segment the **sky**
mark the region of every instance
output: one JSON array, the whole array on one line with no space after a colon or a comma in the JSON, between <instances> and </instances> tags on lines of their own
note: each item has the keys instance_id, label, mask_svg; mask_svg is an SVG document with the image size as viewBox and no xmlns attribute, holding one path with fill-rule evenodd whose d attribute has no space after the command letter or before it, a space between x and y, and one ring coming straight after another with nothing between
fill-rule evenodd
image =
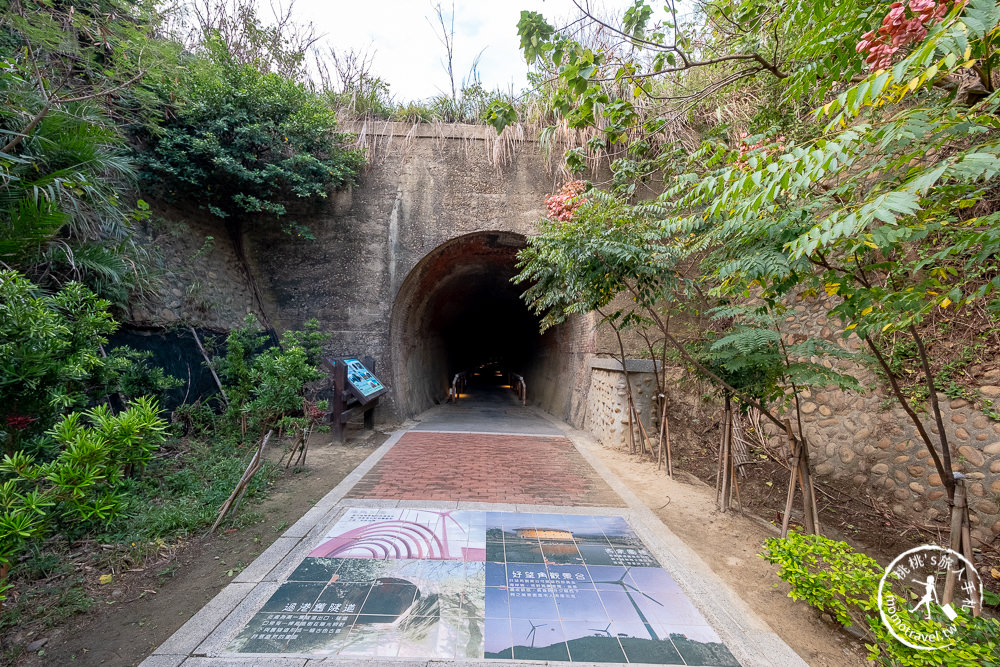
<instances>
[{"instance_id":1,"label":"sky","mask_svg":"<svg viewBox=\"0 0 1000 667\"><path fill-rule=\"evenodd\" d=\"M353 49L373 53L372 73L389 82L391 93L397 102L424 100L451 89L442 63L446 51L439 40L440 29L433 5L429 0L296 0L295 13L301 22L312 21L327 42L341 52ZM455 0L455 53L454 64L456 87L468 76L470 67L477 54L482 50L478 68L481 82L485 88L521 91L526 85L527 66L520 52L516 26L522 10L539 11L554 26L561 27L561 20L576 13L571 0ZM631 4L630 0L604 0L600 4L618 13ZM442 9L450 13L451 0L441 0Z\"/></svg>"}]
</instances>

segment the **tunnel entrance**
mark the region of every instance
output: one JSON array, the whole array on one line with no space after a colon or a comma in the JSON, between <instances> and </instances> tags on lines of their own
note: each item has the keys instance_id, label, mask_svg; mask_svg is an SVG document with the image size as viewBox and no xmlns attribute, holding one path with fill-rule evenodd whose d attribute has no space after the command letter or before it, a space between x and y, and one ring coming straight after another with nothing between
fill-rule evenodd
<instances>
[{"instance_id":1,"label":"tunnel entrance","mask_svg":"<svg viewBox=\"0 0 1000 667\"><path fill-rule=\"evenodd\" d=\"M455 372L484 370L474 378L480 381L491 380L509 371L525 374L541 348L542 337L538 332L538 320L519 299L523 288L510 282L516 272L517 252L526 245L524 235L507 232L477 232L448 241L423 258L405 279L393 303L391 331L396 400L403 415L412 416L443 400Z\"/></svg>"}]
</instances>

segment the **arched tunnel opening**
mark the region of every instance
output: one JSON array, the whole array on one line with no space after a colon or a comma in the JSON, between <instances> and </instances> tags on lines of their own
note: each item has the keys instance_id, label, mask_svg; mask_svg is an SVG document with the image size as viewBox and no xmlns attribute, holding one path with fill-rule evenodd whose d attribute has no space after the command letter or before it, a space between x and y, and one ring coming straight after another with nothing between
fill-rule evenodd
<instances>
[{"instance_id":1,"label":"arched tunnel opening","mask_svg":"<svg viewBox=\"0 0 1000 667\"><path fill-rule=\"evenodd\" d=\"M410 417L445 399L453 376L467 370L472 390L488 391L490 384L498 385L506 381L508 371L528 376L545 351L550 334L540 335L538 318L530 312L520 296L525 287L510 282L517 273L517 252L525 246L525 236L508 232L477 232L446 242L422 259L404 281L393 304L392 331L393 363L396 375L396 400L402 413Z\"/></svg>"}]
</instances>

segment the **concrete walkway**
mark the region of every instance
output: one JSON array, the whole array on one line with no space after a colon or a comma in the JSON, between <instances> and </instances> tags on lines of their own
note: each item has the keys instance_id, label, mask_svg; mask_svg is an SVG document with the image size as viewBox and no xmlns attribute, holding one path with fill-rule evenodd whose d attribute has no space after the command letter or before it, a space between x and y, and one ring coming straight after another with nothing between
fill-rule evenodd
<instances>
[{"instance_id":1,"label":"concrete walkway","mask_svg":"<svg viewBox=\"0 0 1000 667\"><path fill-rule=\"evenodd\" d=\"M410 666L446 662L502 665L551 663L604 664L802 665L806 664L594 456L595 442L587 435L532 408L520 407L509 393L486 392L455 405L437 406L392 436L146 660L142 667L349 664Z\"/></svg>"}]
</instances>

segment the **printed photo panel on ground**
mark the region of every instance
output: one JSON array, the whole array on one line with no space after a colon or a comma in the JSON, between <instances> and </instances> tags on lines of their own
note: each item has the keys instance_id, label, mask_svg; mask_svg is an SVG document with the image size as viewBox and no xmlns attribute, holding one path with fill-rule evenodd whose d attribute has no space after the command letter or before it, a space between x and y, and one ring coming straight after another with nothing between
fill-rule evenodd
<instances>
[{"instance_id":1,"label":"printed photo panel on ground","mask_svg":"<svg viewBox=\"0 0 1000 667\"><path fill-rule=\"evenodd\" d=\"M361 508L348 510L235 638L228 652L243 654L297 654L354 657L478 658L734 666L739 665L706 620L621 516Z\"/></svg>"}]
</instances>

